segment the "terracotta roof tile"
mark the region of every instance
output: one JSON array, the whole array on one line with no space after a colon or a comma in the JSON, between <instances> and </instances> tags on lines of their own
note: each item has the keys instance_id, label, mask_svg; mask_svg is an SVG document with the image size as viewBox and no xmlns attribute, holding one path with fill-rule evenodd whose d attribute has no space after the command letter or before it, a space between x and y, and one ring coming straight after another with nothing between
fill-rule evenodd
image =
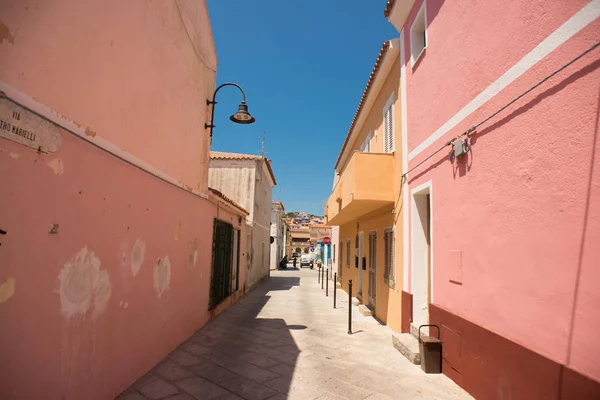
<instances>
[{"instance_id":1,"label":"terracotta roof tile","mask_svg":"<svg viewBox=\"0 0 600 400\"><path fill-rule=\"evenodd\" d=\"M249 215L249 212L223 193L216 189L208 187L209 191L213 193L213 194L229 203L240 210L248 215Z\"/></svg>"},{"instance_id":2,"label":"terracotta roof tile","mask_svg":"<svg viewBox=\"0 0 600 400\"><path fill-rule=\"evenodd\" d=\"M390 45L390 40L383 43L368 81L363 93L360 101L347 134L343 145L335 164L334 168L337 168L339 162L345 149L348 144L348 141L357 121L373 83L379 69L381 65L383 59L388 50Z\"/></svg>"},{"instance_id":3,"label":"terracotta roof tile","mask_svg":"<svg viewBox=\"0 0 600 400\"><path fill-rule=\"evenodd\" d=\"M262 158L261 156L246 154L235 153L223 152L211 151L210 154L210 158L219 159L230 159L253 160L257 160Z\"/></svg>"},{"instance_id":4,"label":"terracotta roof tile","mask_svg":"<svg viewBox=\"0 0 600 400\"><path fill-rule=\"evenodd\" d=\"M388 18L391 13L395 4L396 0L388 0L384 11L384 17Z\"/></svg>"}]
</instances>

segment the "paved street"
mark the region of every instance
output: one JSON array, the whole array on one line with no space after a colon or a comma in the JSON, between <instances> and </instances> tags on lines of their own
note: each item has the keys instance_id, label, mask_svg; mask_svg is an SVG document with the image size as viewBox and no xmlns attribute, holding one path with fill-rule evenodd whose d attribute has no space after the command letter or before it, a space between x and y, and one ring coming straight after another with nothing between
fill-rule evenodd
<instances>
[{"instance_id":1,"label":"paved street","mask_svg":"<svg viewBox=\"0 0 600 400\"><path fill-rule=\"evenodd\" d=\"M376 322L373 318L363 316L353 309L353 335L347 335L348 298L338 289L338 308L333 310L332 284L328 298L317 282L317 271L306 268L301 270L273 271L270 279L200 330L117 399L122 400L168 399L177 400L206 399L245 399L249 400L318 399L472 399L469 395L443 375L425 375L418 366L410 364L392 345L390 329Z\"/></svg>"}]
</instances>

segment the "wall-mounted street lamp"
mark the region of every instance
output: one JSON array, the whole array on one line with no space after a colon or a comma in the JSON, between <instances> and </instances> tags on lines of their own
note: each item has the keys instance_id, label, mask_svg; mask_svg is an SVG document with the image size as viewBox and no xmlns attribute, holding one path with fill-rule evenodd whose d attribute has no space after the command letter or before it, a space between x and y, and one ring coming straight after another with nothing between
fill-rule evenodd
<instances>
[{"instance_id":1,"label":"wall-mounted street lamp","mask_svg":"<svg viewBox=\"0 0 600 400\"><path fill-rule=\"evenodd\" d=\"M205 129L210 128L210 136L212 140L214 124L214 116L215 106L217 103L215 100L216 96L220 89L226 86L235 86L241 91L242 95L242 101L239 107L237 112L230 117L230 120L236 123L243 124L251 124L255 122L255 118L251 116L248 111L248 107L245 100L245 94L242 88L238 85L234 83L224 83L217 88L214 93L212 100L207 100L207 105L212 105L211 117L210 124L205 124Z\"/></svg>"}]
</instances>

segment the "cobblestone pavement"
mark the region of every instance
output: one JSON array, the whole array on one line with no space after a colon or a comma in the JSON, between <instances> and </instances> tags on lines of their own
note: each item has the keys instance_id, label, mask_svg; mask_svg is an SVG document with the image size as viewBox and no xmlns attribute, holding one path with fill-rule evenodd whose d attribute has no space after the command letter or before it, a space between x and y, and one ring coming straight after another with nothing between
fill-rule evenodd
<instances>
[{"instance_id":1,"label":"cobblestone pavement","mask_svg":"<svg viewBox=\"0 0 600 400\"><path fill-rule=\"evenodd\" d=\"M170 399L175 400L212 399L229 400L338 399L473 399L445 375L425 375L419 367L412 364L393 348L390 330L370 317L364 317L353 308L353 335L347 335L348 297L338 288L337 308L333 309L332 283L328 298L317 281L317 271L306 268L301 270L271 271L271 278L202 328L125 392L117 400Z\"/></svg>"}]
</instances>

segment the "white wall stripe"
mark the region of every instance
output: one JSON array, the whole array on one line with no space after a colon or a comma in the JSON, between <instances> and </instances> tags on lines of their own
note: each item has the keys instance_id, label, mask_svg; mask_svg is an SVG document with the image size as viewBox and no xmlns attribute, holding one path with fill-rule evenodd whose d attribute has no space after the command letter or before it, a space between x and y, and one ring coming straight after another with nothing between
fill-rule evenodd
<instances>
[{"instance_id":1,"label":"white wall stripe","mask_svg":"<svg viewBox=\"0 0 600 400\"><path fill-rule=\"evenodd\" d=\"M534 66L536 64L553 51L587 26L600 16L600 0L593 0L580 10L507 71L465 106L408 154L408 160L413 159L452 129L459 123L491 99Z\"/></svg>"},{"instance_id":2,"label":"white wall stripe","mask_svg":"<svg viewBox=\"0 0 600 400\"><path fill-rule=\"evenodd\" d=\"M41 103L29 96L21 92L4 82L0 80L0 89L6 96L10 100L42 116L72 134L123 161L163 181L204 199L209 199L208 195L195 189L191 189L184 183L167 174L160 169L156 168L98 135L91 137L87 136L85 131L87 127L77 125L74 122L63 117L49 107Z\"/></svg>"}]
</instances>

